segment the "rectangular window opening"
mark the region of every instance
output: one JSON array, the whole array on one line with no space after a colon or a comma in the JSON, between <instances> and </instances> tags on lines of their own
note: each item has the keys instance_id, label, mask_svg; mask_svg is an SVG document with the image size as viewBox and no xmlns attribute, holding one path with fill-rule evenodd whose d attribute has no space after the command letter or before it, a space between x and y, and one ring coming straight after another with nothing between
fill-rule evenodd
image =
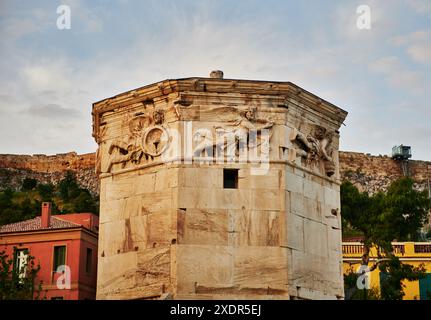
<instances>
[{"instance_id":1,"label":"rectangular window opening","mask_svg":"<svg viewBox=\"0 0 431 320\"><path fill-rule=\"evenodd\" d=\"M53 271L56 272L59 266L64 265L65 265L66 251L66 246L55 246L54 249L54 258Z\"/></svg>"},{"instance_id":2,"label":"rectangular window opening","mask_svg":"<svg viewBox=\"0 0 431 320\"><path fill-rule=\"evenodd\" d=\"M28 249L16 249L14 253L14 262L13 266L19 277L21 279L26 277L26 272L28 261Z\"/></svg>"},{"instance_id":3,"label":"rectangular window opening","mask_svg":"<svg viewBox=\"0 0 431 320\"><path fill-rule=\"evenodd\" d=\"M238 173L239 169L224 169L223 172L223 187L226 189L237 189L238 187Z\"/></svg>"}]
</instances>

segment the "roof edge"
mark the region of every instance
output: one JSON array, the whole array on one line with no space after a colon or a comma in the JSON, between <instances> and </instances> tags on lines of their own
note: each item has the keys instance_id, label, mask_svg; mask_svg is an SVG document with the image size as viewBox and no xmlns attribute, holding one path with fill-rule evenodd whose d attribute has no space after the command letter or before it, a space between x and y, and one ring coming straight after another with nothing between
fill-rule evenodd
<instances>
[{"instance_id":1,"label":"roof edge","mask_svg":"<svg viewBox=\"0 0 431 320\"><path fill-rule=\"evenodd\" d=\"M282 81L260 80L241 79L227 78L219 79L215 78L199 77L186 77L188 78L167 79L156 82L129 90L104 99L98 101L93 103L93 108L99 105L103 105L109 103L114 103L114 100L127 96L134 93L136 94L140 91L153 87L157 87L158 89L166 83L170 83L189 82L202 80L217 83L229 82L252 83L269 84L286 85L291 86L299 90L304 93L313 97L330 106L340 110L347 114L348 112L344 110L336 105L316 95L294 83L289 81ZM179 91L183 91L178 89L178 87L172 87L173 91L171 92ZM164 95L161 91L159 95ZM277 91L277 89L268 91ZM233 88L234 93L235 88Z\"/></svg>"}]
</instances>

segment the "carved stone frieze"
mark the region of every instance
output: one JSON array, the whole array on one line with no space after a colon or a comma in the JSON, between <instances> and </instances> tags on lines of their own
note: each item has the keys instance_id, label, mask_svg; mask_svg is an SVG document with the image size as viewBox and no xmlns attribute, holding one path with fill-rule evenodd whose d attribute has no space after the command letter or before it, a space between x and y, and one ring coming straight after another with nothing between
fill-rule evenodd
<instances>
[{"instance_id":1,"label":"carved stone frieze","mask_svg":"<svg viewBox=\"0 0 431 320\"><path fill-rule=\"evenodd\" d=\"M240 152L239 148L257 147L262 144L262 130L269 130L269 136L267 137L268 143L272 135L272 128L274 123L264 118L258 118L256 108L252 107L244 111L241 111L232 117L232 119L223 125L217 125L213 127L212 133L205 129L196 131L194 137L194 141L196 145L193 152L194 156L202 156L205 150L208 156L217 154L218 151L223 151L227 150L232 151L234 155L238 156ZM229 137L229 136L233 137L225 142L223 138ZM250 133L251 132L255 134L253 137Z\"/></svg>"},{"instance_id":2,"label":"carved stone frieze","mask_svg":"<svg viewBox=\"0 0 431 320\"><path fill-rule=\"evenodd\" d=\"M126 115L123 126L128 127L128 131L126 135L112 141L109 146L108 151L108 157L107 166L104 172L111 172L113 165L120 164L122 169L128 164L133 164L137 165L161 155L166 148L168 143L168 131L163 127L164 119L164 110L153 110L134 116Z\"/></svg>"},{"instance_id":3,"label":"carved stone frieze","mask_svg":"<svg viewBox=\"0 0 431 320\"><path fill-rule=\"evenodd\" d=\"M317 125L311 125L308 133L303 133L297 129L292 130L290 139L296 148L296 155L304 159L305 166L310 166L317 163L318 168L320 163L323 163L324 172L329 178L335 174L335 163L333 159L333 145L332 147L333 134L324 127Z\"/></svg>"}]
</instances>

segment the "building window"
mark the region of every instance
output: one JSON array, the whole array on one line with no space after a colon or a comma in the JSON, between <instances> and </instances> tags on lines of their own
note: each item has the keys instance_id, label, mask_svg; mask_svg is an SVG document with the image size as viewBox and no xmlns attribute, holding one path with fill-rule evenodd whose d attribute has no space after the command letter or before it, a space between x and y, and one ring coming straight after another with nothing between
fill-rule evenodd
<instances>
[{"instance_id":1,"label":"building window","mask_svg":"<svg viewBox=\"0 0 431 320\"><path fill-rule=\"evenodd\" d=\"M89 248L87 248L86 251L86 273L91 273L92 271L92 266L93 250Z\"/></svg>"},{"instance_id":2,"label":"building window","mask_svg":"<svg viewBox=\"0 0 431 320\"><path fill-rule=\"evenodd\" d=\"M224 169L223 172L223 187L229 189L237 189L238 187L238 169Z\"/></svg>"},{"instance_id":3,"label":"building window","mask_svg":"<svg viewBox=\"0 0 431 320\"><path fill-rule=\"evenodd\" d=\"M420 300L431 300L431 273L426 273L424 278L419 279L419 286L420 296Z\"/></svg>"},{"instance_id":4,"label":"building window","mask_svg":"<svg viewBox=\"0 0 431 320\"><path fill-rule=\"evenodd\" d=\"M54 258L53 271L55 272L57 271L59 266L65 265L66 251L66 246L55 246L54 249Z\"/></svg>"},{"instance_id":5,"label":"building window","mask_svg":"<svg viewBox=\"0 0 431 320\"><path fill-rule=\"evenodd\" d=\"M63 296L54 296L56 297L51 297L51 300L64 300Z\"/></svg>"},{"instance_id":6,"label":"building window","mask_svg":"<svg viewBox=\"0 0 431 320\"><path fill-rule=\"evenodd\" d=\"M28 259L28 250L26 249L16 249L14 255L14 268L15 270L18 274L19 278L25 278Z\"/></svg>"}]
</instances>

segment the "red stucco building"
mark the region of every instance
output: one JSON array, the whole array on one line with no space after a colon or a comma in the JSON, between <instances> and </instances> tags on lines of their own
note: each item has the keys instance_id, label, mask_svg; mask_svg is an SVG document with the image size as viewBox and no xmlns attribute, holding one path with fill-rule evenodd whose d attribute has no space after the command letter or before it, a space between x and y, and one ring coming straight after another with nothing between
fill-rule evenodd
<instances>
[{"instance_id":1,"label":"red stucco building","mask_svg":"<svg viewBox=\"0 0 431 320\"><path fill-rule=\"evenodd\" d=\"M99 221L98 217L90 213L79 213L73 214L51 215L51 203L43 202L42 207L42 215L33 219L6 225L0 227L0 251L6 251L9 257L14 257L14 266L18 267L26 258L27 250L30 255L35 257L35 262L41 266L36 282L43 281L41 298L70 300L95 299L96 293L98 228ZM62 281L57 281L60 276Z\"/></svg>"}]
</instances>

